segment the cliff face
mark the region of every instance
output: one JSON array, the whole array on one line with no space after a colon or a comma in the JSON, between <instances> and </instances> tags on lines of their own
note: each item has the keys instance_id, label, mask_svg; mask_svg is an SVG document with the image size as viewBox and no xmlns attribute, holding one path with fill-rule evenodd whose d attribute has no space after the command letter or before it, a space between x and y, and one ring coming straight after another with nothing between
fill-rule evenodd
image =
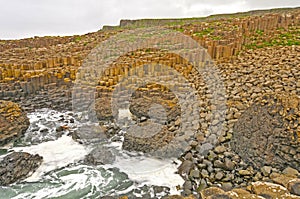
<instances>
[{"instance_id":1,"label":"cliff face","mask_svg":"<svg viewBox=\"0 0 300 199\"><path fill-rule=\"evenodd\" d=\"M29 120L27 117L26 113L22 110L18 104L12 102L0 100L0 146L2 146L21 137L25 132L29 126Z\"/></svg>"}]
</instances>

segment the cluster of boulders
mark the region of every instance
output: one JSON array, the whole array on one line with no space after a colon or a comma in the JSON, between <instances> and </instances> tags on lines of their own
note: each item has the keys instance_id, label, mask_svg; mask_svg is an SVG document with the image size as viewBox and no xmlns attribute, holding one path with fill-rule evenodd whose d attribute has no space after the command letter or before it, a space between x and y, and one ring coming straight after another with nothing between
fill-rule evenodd
<instances>
[{"instance_id":1,"label":"cluster of boulders","mask_svg":"<svg viewBox=\"0 0 300 199\"><path fill-rule=\"evenodd\" d=\"M291 190L296 190L299 185L295 185L293 189L287 186L287 181L292 179L283 174L291 172L295 181L299 178L298 170L300 165L299 152L300 147L299 136L298 118L299 110L299 95L300 89L298 83L300 73L298 69L299 61L297 55L300 51L298 46L287 47L269 48L252 51L246 51L235 60L235 63L223 63L219 65L226 86L227 96L226 133L220 136L218 144L204 156L199 152L198 148L201 142L197 141L191 142L191 149L187 152L183 158L183 162L179 170L186 180L183 188L186 195L192 194L195 191L203 190L207 187L215 186L227 191L237 187L241 187L245 188L255 182L263 181L282 184L293 194L299 195L299 193Z\"/></svg>"}]
</instances>

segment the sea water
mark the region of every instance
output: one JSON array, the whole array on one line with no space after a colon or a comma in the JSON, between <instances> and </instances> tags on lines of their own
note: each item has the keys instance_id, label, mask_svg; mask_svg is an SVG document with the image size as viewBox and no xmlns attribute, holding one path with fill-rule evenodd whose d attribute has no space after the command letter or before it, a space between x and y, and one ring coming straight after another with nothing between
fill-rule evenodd
<instances>
[{"instance_id":1,"label":"sea water","mask_svg":"<svg viewBox=\"0 0 300 199\"><path fill-rule=\"evenodd\" d=\"M135 198L140 197L147 193L154 198L159 198L166 194L180 194L176 188L184 183L183 179L176 173L178 165L173 164L175 160L179 164L178 160L172 159L160 159L144 156L139 153L127 153L122 150L122 141L114 142L110 140L104 144L107 147L117 151L115 160L112 164L106 165L91 166L84 164L82 160L96 145L84 145L75 141L68 134L81 126L88 125L78 120L75 113L69 112L62 112L46 109L40 109L28 114L30 121L30 125L24 137L14 146L9 148L9 151L22 151L43 156L43 162L39 168L29 177L21 182L13 184L9 186L0 186L0 199L43 198L98 198L109 195L113 196L128 195ZM158 193L154 191L153 186L160 186L169 187L169 191ZM63 132L59 137L57 134L57 128L61 126L67 127L67 130Z\"/></svg>"}]
</instances>

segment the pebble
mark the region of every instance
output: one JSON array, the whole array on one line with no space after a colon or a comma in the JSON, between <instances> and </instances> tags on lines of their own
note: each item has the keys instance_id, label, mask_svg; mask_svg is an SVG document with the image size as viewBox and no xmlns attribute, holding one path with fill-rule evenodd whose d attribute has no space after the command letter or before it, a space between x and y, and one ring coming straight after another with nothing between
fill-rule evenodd
<instances>
[{"instance_id":1,"label":"pebble","mask_svg":"<svg viewBox=\"0 0 300 199\"><path fill-rule=\"evenodd\" d=\"M232 171L235 167L235 163L230 160L229 158L225 158L224 168L227 170Z\"/></svg>"},{"instance_id":2,"label":"pebble","mask_svg":"<svg viewBox=\"0 0 300 199\"><path fill-rule=\"evenodd\" d=\"M222 146L218 146L214 149L215 153L219 154L222 153L224 153L226 151L226 147Z\"/></svg>"},{"instance_id":3,"label":"pebble","mask_svg":"<svg viewBox=\"0 0 300 199\"><path fill-rule=\"evenodd\" d=\"M225 191L230 191L233 187L232 183L230 182L222 182L222 189Z\"/></svg>"},{"instance_id":4,"label":"pebble","mask_svg":"<svg viewBox=\"0 0 300 199\"><path fill-rule=\"evenodd\" d=\"M191 177L196 178L200 178L200 171L198 170L191 170L190 175Z\"/></svg>"},{"instance_id":5,"label":"pebble","mask_svg":"<svg viewBox=\"0 0 300 199\"><path fill-rule=\"evenodd\" d=\"M217 180L221 180L224 176L224 173L222 171L218 171L215 176L215 177Z\"/></svg>"}]
</instances>

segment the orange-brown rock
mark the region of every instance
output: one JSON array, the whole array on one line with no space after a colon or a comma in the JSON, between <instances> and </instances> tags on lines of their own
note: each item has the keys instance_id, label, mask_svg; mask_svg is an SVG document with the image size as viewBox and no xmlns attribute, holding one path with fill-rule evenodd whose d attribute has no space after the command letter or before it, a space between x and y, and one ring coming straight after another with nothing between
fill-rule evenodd
<instances>
[{"instance_id":1,"label":"orange-brown rock","mask_svg":"<svg viewBox=\"0 0 300 199\"><path fill-rule=\"evenodd\" d=\"M21 137L25 132L29 126L29 119L28 119L26 114L18 104L8 101L6 101L0 100L0 146L4 145Z\"/></svg>"}]
</instances>

